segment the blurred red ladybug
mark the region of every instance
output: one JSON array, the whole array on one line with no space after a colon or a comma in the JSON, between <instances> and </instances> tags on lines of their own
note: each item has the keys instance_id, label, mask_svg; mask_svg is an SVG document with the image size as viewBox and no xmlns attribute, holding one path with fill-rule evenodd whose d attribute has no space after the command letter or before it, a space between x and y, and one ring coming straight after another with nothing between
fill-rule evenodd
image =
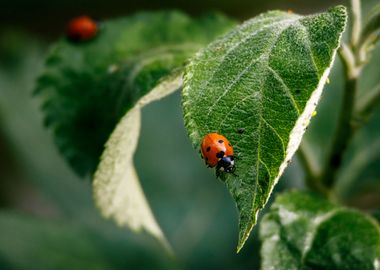
<instances>
[{"instance_id":1,"label":"blurred red ladybug","mask_svg":"<svg viewBox=\"0 0 380 270\"><path fill-rule=\"evenodd\" d=\"M218 172L223 172L232 173L235 171L234 160L234 155L233 148L231 144L224 136L217 133L212 133L205 135L202 141L201 146L201 150L202 156L205 160L206 164L210 167L216 167Z\"/></svg>"},{"instance_id":2,"label":"blurred red ladybug","mask_svg":"<svg viewBox=\"0 0 380 270\"><path fill-rule=\"evenodd\" d=\"M98 30L98 25L93 19L88 16L81 16L73 19L69 22L67 27L66 30L66 34L69 39L73 41L86 41L91 39L95 37L99 29Z\"/></svg>"}]
</instances>

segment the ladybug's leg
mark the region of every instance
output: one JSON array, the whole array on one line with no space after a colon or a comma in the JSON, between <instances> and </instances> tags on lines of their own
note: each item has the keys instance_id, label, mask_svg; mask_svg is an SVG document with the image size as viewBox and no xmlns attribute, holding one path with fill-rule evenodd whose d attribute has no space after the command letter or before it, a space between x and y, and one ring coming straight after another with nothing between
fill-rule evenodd
<instances>
[{"instance_id":1,"label":"ladybug's leg","mask_svg":"<svg viewBox=\"0 0 380 270\"><path fill-rule=\"evenodd\" d=\"M223 182L227 181L226 180L226 174L219 170L217 170L216 173L216 177L222 181Z\"/></svg>"},{"instance_id":2,"label":"ladybug's leg","mask_svg":"<svg viewBox=\"0 0 380 270\"><path fill-rule=\"evenodd\" d=\"M236 167L233 167L232 171L230 172L233 176L237 177L239 176L235 173Z\"/></svg>"},{"instance_id":3,"label":"ladybug's leg","mask_svg":"<svg viewBox=\"0 0 380 270\"><path fill-rule=\"evenodd\" d=\"M216 178L220 178L221 174L221 173L217 168L216 173Z\"/></svg>"},{"instance_id":4,"label":"ladybug's leg","mask_svg":"<svg viewBox=\"0 0 380 270\"><path fill-rule=\"evenodd\" d=\"M216 176L217 178L221 178L222 174L222 172L220 168L221 168L221 166L219 162L218 163L216 167Z\"/></svg>"}]
</instances>

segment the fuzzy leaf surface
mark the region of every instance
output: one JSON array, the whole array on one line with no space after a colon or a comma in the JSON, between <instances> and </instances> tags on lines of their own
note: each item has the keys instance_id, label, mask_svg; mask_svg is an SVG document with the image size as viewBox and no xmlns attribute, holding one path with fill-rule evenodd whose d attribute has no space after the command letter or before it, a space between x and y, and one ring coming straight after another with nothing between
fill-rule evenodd
<instances>
[{"instance_id":1,"label":"fuzzy leaf surface","mask_svg":"<svg viewBox=\"0 0 380 270\"><path fill-rule=\"evenodd\" d=\"M371 270L380 268L380 228L378 223L370 217L356 211L334 205L318 196L308 193L298 191L290 192L278 196L269 213L265 215L260 226L260 237L263 242L261 251L262 263L262 269L276 269L280 270L299 269L327 269L341 270L360 269Z\"/></svg>"},{"instance_id":2,"label":"fuzzy leaf surface","mask_svg":"<svg viewBox=\"0 0 380 270\"><path fill-rule=\"evenodd\" d=\"M227 137L234 147L236 158L236 173L221 175L238 206L239 214L239 237L238 250L240 250L257 220L257 215L267 202L273 188L293 155L297 149L314 110L319 100L343 32L347 16L345 7L338 6L323 13L309 16L302 16L279 11L271 11L247 21L222 37L197 54L187 67L184 75L183 106L185 124L194 147L198 149L202 139L208 133L217 132Z\"/></svg>"}]
</instances>

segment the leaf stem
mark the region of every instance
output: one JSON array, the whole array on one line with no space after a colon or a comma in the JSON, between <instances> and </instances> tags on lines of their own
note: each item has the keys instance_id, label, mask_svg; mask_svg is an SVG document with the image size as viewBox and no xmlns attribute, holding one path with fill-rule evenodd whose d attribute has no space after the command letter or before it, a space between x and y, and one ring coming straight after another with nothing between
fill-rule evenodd
<instances>
[{"instance_id":1,"label":"leaf stem","mask_svg":"<svg viewBox=\"0 0 380 270\"><path fill-rule=\"evenodd\" d=\"M332 148L325 167L324 171L322 175L322 180L325 186L330 189L333 187L336 179L336 174L341 165L344 153L353 134L353 130L352 119L354 108L354 99L356 95L357 87L357 78L352 78L346 77L345 92L343 98L343 102L338 122L336 133L332 143Z\"/></svg>"},{"instance_id":2,"label":"leaf stem","mask_svg":"<svg viewBox=\"0 0 380 270\"><path fill-rule=\"evenodd\" d=\"M361 33L361 5L360 0L351 0L351 15L352 19L351 38L351 47L356 48L359 42Z\"/></svg>"},{"instance_id":3,"label":"leaf stem","mask_svg":"<svg viewBox=\"0 0 380 270\"><path fill-rule=\"evenodd\" d=\"M333 138L330 152L326 160L325 166L321 175L321 181L328 190L332 191L336 181L338 171L341 166L344 154L354 133L355 129L353 122L355 110L355 100L358 87L358 79L362 68L358 60L358 44L360 40L361 30L361 5L360 0L351 0L351 7L352 21L350 47L343 43L339 50L339 54L343 62L345 79L344 93L336 130L334 138Z\"/></svg>"},{"instance_id":4,"label":"leaf stem","mask_svg":"<svg viewBox=\"0 0 380 270\"><path fill-rule=\"evenodd\" d=\"M355 56L351 49L344 43L342 43L341 46L338 51L340 57L341 57L345 69L346 77L351 78L356 78L358 77L361 70L360 68L356 66L356 63Z\"/></svg>"}]
</instances>

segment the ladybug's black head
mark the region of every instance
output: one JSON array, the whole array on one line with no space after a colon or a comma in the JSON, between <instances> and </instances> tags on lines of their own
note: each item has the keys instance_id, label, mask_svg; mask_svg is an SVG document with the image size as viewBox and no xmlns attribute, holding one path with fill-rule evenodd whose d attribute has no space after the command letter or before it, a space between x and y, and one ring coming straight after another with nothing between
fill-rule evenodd
<instances>
[{"instance_id":1,"label":"ladybug's black head","mask_svg":"<svg viewBox=\"0 0 380 270\"><path fill-rule=\"evenodd\" d=\"M234 157L232 156L226 156L222 158L218 161L217 169L220 171L222 171L228 173L233 173L235 170L234 161Z\"/></svg>"}]
</instances>

